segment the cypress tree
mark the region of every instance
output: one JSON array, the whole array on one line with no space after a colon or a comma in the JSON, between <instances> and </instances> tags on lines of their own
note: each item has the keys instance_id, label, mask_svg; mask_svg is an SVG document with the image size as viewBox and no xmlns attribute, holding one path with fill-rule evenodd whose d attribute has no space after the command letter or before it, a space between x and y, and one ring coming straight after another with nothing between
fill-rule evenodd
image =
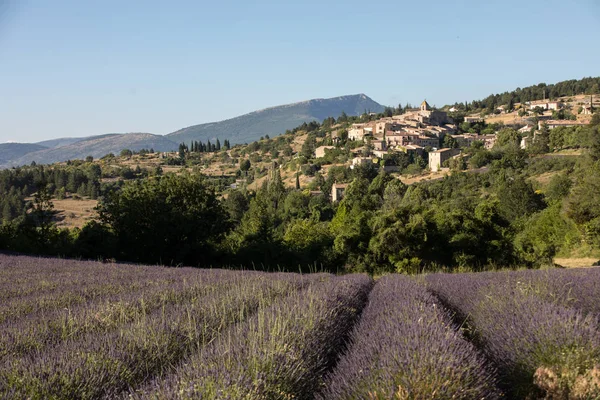
<instances>
[{"instance_id":1,"label":"cypress tree","mask_svg":"<svg viewBox=\"0 0 600 400\"><path fill-rule=\"evenodd\" d=\"M84 196L87 194L87 189L85 183L81 183L81 184L78 189L77 192L78 195L83 197Z\"/></svg>"},{"instance_id":2,"label":"cypress tree","mask_svg":"<svg viewBox=\"0 0 600 400\"><path fill-rule=\"evenodd\" d=\"M2 214L2 218L3 222L7 222L11 221L13 217L12 210L11 206L9 201L5 201L4 204Z\"/></svg>"},{"instance_id":3,"label":"cypress tree","mask_svg":"<svg viewBox=\"0 0 600 400\"><path fill-rule=\"evenodd\" d=\"M218 152L221 148L221 145L219 140L217 137L216 144L216 149Z\"/></svg>"},{"instance_id":4,"label":"cypress tree","mask_svg":"<svg viewBox=\"0 0 600 400\"><path fill-rule=\"evenodd\" d=\"M89 194L90 198L94 200L98 198L98 189L96 185L92 183L90 183L89 186L90 187Z\"/></svg>"},{"instance_id":5,"label":"cypress tree","mask_svg":"<svg viewBox=\"0 0 600 400\"><path fill-rule=\"evenodd\" d=\"M299 174L297 171L296 176L296 189L299 190L300 188Z\"/></svg>"}]
</instances>

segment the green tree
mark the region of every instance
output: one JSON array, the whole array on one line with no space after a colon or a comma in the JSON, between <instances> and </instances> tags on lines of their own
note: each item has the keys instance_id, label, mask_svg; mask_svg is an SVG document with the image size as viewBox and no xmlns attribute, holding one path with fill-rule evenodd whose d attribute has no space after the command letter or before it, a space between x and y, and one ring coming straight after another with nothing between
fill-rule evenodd
<instances>
[{"instance_id":1,"label":"green tree","mask_svg":"<svg viewBox=\"0 0 600 400\"><path fill-rule=\"evenodd\" d=\"M2 209L2 222L6 223L11 221L14 217L13 212L11 205L9 201L4 201Z\"/></svg>"},{"instance_id":2,"label":"green tree","mask_svg":"<svg viewBox=\"0 0 600 400\"><path fill-rule=\"evenodd\" d=\"M393 179L386 184L383 196L383 210L387 211L394 209L400 205L403 198L407 190L407 185L406 185L398 179Z\"/></svg>"},{"instance_id":3,"label":"green tree","mask_svg":"<svg viewBox=\"0 0 600 400\"><path fill-rule=\"evenodd\" d=\"M568 248L574 244L581 241L580 235L574 223L562 215L560 204L555 205L531 216L524 226L524 229L515 237L515 246L525 260L534 265L551 264L555 255L563 248Z\"/></svg>"},{"instance_id":4,"label":"green tree","mask_svg":"<svg viewBox=\"0 0 600 400\"><path fill-rule=\"evenodd\" d=\"M310 199L310 196L300 191L290 191L287 195L284 201L284 212L283 217L285 220L302 219L309 217L309 209L308 207Z\"/></svg>"},{"instance_id":5,"label":"green tree","mask_svg":"<svg viewBox=\"0 0 600 400\"><path fill-rule=\"evenodd\" d=\"M306 158L307 159L309 159L313 157L315 152L316 146L316 138L313 134L309 134L302 146L300 154Z\"/></svg>"},{"instance_id":6,"label":"green tree","mask_svg":"<svg viewBox=\"0 0 600 400\"><path fill-rule=\"evenodd\" d=\"M299 263L309 264L317 261L322 265L327 267L330 263L331 255L329 250L333 243L333 237L330 231L327 223L315 221L310 219L296 219L288 225L283 238L284 243L293 251L298 259Z\"/></svg>"},{"instance_id":7,"label":"green tree","mask_svg":"<svg viewBox=\"0 0 600 400\"><path fill-rule=\"evenodd\" d=\"M443 147L446 148L459 148L458 143L455 138L454 138L450 135L445 135L443 143Z\"/></svg>"},{"instance_id":8,"label":"green tree","mask_svg":"<svg viewBox=\"0 0 600 400\"><path fill-rule=\"evenodd\" d=\"M168 175L158 179L135 181L124 186L121 190L108 193L98 207L98 213L101 221L112 229L117 239L119 258L140 262L170 264L184 263L191 265L210 261L210 257L215 245L229 228L227 216L210 185L203 178L186 175L178 176Z\"/></svg>"},{"instance_id":9,"label":"green tree","mask_svg":"<svg viewBox=\"0 0 600 400\"><path fill-rule=\"evenodd\" d=\"M87 188L85 183L81 183L77 191L77 194L82 197L87 195L88 193Z\"/></svg>"},{"instance_id":10,"label":"green tree","mask_svg":"<svg viewBox=\"0 0 600 400\"><path fill-rule=\"evenodd\" d=\"M56 191L56 198L59 200L63 200L66 196L65 189L66 188L62 187Z\"/></svg>"},{"instance_id":11,"label":"green tree","mask_svg":"<svg viewBox=\"0 0 600 400\"><path fill-rule=\"evenodd\" d=\"M41 240L46 243L50 238L49 236L50 232L54 227L53 219L56 213L54 210L54 205L51 200L51 196L43 183L34 195L33 201L31 205L31 210L29 216L35 226L39 229Z\"/></svg>"},{"instance_id":12,"label":"green tree","mask_svg":"<svg viewBox=\"0 0 600 400\"><path fill-rule=\"evenodd\" d=\"M530 183L524 179L521 175L504 175L498 181L495 186L497 195L499 200L499 212L507 221L516 221L520 219L525 218L533 213L541 210L544 206L542 197L534 191Z\"/></svg>"},{"instance_id":13,"label":"green tree","mask_svg":"<svg viewBox=\"0 0 600 400\"><path fill-rule=\"evenodd\" d=\"M250 160L246 159L245 159L241 161L240 165L240 169L242 172L246 172L250 169L251 165L251 164Z\"/></svg>"},{"instance_id":14,"label":"green tree","mask_svg":"<svg viewBox=\"0 0 600 400\"><path fill-rule=\"evenodd\" d=\"M134 154L133 153L131 150L127 149L123 149L122 151L121 149L120 156L123 157L130 157Z\"/></svg>"},{"instance_id":15,"label":"green tree","mask_svg":"<svg viewBox=\"0 0 600 400\"><path fill-rule=\"evenodd\" d=\"M343 110L341 114L338 118L337 121L339 123L344 123L348 121L348 117L346 113Z\"/></svg>"},{"instance_id":16,"label":"green tree","mask_svg":"<svg viewBox=\"0 0 600 400\"><path fill-rule=\"evenodd\" d=\"M239 224L243 217L245 212L248 210L249 202L247 198L241 191L237 190L233 190L228 193L226 198L224 199L223 204L224 209L228 212L230 218L235 224Z\"/></svg>"},{"instance_id":17,"label":"green tree","mask_svg":"<svg viewBox=\"0 0 600 400\"><path fill-rule=\"evenodd\" d=\"M520 137L519 133L515 130L510 128L504 128L497 133L497 137L495 147L504 147L509 146L518 147L520 143Z\"/></svg>"},{"instance_id":18,"label":"green tree","mask_svg":"<svg viewBox=\"0 0 600 400\"><path fill-rule=\"evenodd\" d=\"M547 125L543 124L538 134L534 136L534 142L531 147L531 151L536 154L544 154L550 152L550 131Z\"/></svg>"},{"instance_id":19,"label":"green tree","mask_svg":"<svg viewBox=\"0 0 600 400\"><path fill-rule=\"evenodd\" d=\"M555 202L562 201L565 197L569 195L572 186L572 182L568 175L564 172L553 176L547 186L545 192L545 196L548 201Z\"/></svg>"}]
</instances>

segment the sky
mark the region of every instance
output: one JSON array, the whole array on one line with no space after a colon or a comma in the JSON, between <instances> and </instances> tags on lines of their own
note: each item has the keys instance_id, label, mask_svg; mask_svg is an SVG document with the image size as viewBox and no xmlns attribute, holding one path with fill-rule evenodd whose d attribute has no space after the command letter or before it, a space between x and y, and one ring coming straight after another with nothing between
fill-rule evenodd
<instances>
[{"instance_id":1,"label":"sky","mask_svg":"<svg viewBox=\"0 0 600 400\"><path fill-rule=\"evenodd\" d=\"M34 142L59 137L79 137L106 133L139 132L166 134L187 126L226 119L267 107L312 99L364 93L385 106L426 101L435 106L484 98L489 95L543 82L549 83L600 75L600 52L594 50L600 33L600 2L596 0L507 0L495 2L476 0L387 1L369 2L350 0L261 1L205 0L186 1L120 0L87 1L73 0L0 0L0 141Z\"/></svg>"}]
</instances>

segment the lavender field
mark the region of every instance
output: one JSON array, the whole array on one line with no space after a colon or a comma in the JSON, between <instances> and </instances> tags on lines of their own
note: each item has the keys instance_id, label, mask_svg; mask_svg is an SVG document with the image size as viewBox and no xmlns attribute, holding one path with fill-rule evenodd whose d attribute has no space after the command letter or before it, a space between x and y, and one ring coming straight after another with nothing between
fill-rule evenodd
<instances>
[{"instance_id":1,"label":"lavender field","mask_svg":"<svg viewBox=\"0 0 600 400\"><path fill-rule=\"evenodd\" d=\"M0 399L482 399L600 399L600 330L599 318L600 269L526 271L468 274L438 274L414 277L390 275L374 280L365 275L298 274L154 267L0 255Z\"/></svg>"}]
</instances>

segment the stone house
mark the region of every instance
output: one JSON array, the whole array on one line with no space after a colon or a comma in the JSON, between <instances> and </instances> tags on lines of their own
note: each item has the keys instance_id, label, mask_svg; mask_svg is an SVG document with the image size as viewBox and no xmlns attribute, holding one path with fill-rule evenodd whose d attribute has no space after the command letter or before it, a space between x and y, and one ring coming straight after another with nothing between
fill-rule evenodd
<instances>
[{"instance_id":1,"label":"stone house","mask_svg":"<svg viewBox=\"0 0 600 400\"><path fill-rule=\"evenodd\" d=\"M348 139L353 140L363 140L364 136L365 129L365 124L353 124L348 132Z\"/></svg>"},{"instance_id":2,"label":"stone house","mask_svg":"<svg viewBox=\"0 0 600 400\"><path fill-rule=\"evenodd\" d=\"M445 148L447 149L442 149L435 151L429 152L429 167L432 172L436 172L440 170L444 162L457 155L461 152L459 149L455 149Z\"/></svg>"},{"instance_id":3,"label":"stone house","mask_svg":"<svg viewBox=\"0 0 600 400\"><path fill-rule=\"evenodd\" d=\"M419 136L410 144L412 144L424 147L439 147L440 145L440 141L438 138L434 138L426 136Z\"/></svg>"},{"instance_id":4,"label":"stone house","mask_svg":"<svg viewBox=\"0 0 600 400\"><path fill-rule=\"evenodd\" d=\"M530 102L529 107L530 111L538 107L544 110L557 110L561 109L563 105L562 102L556 101L533 101L535 102Z\"/></svg>"},{"instance_id":5,"label":"stone house","mask_svg":"<svg viewBox=\"0 0 600 400\"><path fill-rule=\"evenodd\" d=\"M318 158L323 158L326 154L326 150L336 149L335 148L334 146L320 146L315 149L315 157Z\"/></svg>"},{"instance_id":6,"label":"stone house","mask_svg":"<svg viewBox=\"0 0 600 400\"><path fill-rule=\"evenodd\" d=\"M465 116L464 118L464 122L469 123L477 123L485 121L482 119L484 118L472 116Z\"/></svg>"},{"instance_id":7,"label":"stone house","mask_svg":"<svg viewBox=\"0 0 600 400\"><path fill-rule=\"evenodd\" d=\"M349 168L354 169L355 166L372 163L373 161L374 160L370 157L356 157L352 159L352 164Z\"/></svg>"},{"instance_id":8,"label":"stone house","mask_svg":"<svg viewBox=\"0 0 600 400\"><path fill-rule=\"evenodd\" d=\"M580 114L583 115L592 115L593 113L593 109L591 105L590 104L586 104L582 106L582 110Z\"/></svg>"},{"instance_id":9,"label":"stone house","mask_svg":"<svg viewBox=\"0 0 600 400\"><path fill-rule=\"evenodd\" d=\"M585 126L589 124L586 124L588 123L571 120L547 120L543 121L539 121L538 124L538 128L540 131L545 123L549 129L553 129L559 127L568 127Z\"/></svg>"},{"instance_id":10,"label":"stone house","mask_svg":"<svg viewBox=\"0 0 600 400\"><path fill-rule=\"evenodd\" d=\"M345 194L348 184L342 184L334 183L332 186L331 198L332 202L336 202L342 200Z\"/></svg>"},{"instance_id":11,"label":"stone house","mask_svg":"<svg viewBox=\"0 0 600 400\"><path fill-rule=\"evenodd\" d=\"M412 145L410 144L408 145L399 147L399 151L400 150L408 154L410 154L422 156L424 152L424 147L416 145Z\"/></svg>"}]
</instances>

